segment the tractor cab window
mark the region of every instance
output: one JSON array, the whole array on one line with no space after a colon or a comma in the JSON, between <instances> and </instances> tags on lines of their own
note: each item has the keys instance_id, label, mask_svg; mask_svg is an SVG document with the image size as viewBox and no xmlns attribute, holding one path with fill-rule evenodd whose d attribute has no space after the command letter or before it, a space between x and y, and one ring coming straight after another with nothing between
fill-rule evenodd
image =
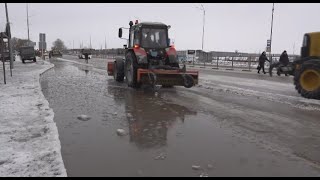
<instances>
[{"instance_id":1,"label":"tractor cab window","mask_svg":"<svg viewBox=\"0 0 320 180\"><path fill-rule=\"evenodd\" d=\"M303 43L301 49L301 56L302 58L310 56L310 36L306 34L307 35L304 35L303 39Z\"/></svg>"},{"instance_id":2,"label":"tractor cab window","mask_svg":"<svg viewBox=\"0 0 320 180\"><path fill-rule=\"evenodd\" d=\"M134 46L136 44L140 44L140 37L139 30L137 29L135 30L134 31L133 44Z\"/></svg>"},{"instance_id":3,"label":"tractor cab window","mask_svg":"<svg viewBox=\"0 0 320 180\"><path fill-rule=\"evenodd\" d=\"M168 40L167 36L166 29L157 29L147 28L143 28L142 31L142 39L141 46L145 48L164 48L168 47Z\"/></svg>"},{"instance_id":4,"label":"tractor cab window","mask_svg":"<svg viewBox=\"0 0 320 180\"><path fill-rule=\"evenodd\" d=\"M308 45L308 35L305 35L303 39L303 42L302 47L307 47Z\"/></svg>"},{"instance_id":5,"label":"tractor cab window","mask_svg":"<svg viewBox=\"0 0 320 180\"><path fill-rule=\"evenodd\" d=\"M129 32L131 33L131 39L132 37L131 42L128 43L130 43L129 46L129 47L133 47L134 43L133 45L134 41L133 43L134 35L134 31Z\"/></svg>"}]
</instances>

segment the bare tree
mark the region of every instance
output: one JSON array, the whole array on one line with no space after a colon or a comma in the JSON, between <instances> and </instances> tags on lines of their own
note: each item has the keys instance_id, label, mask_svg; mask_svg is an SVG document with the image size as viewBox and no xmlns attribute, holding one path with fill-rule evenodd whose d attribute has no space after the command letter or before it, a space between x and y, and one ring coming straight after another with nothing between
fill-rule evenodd
<instances>
[{"instance_id":1,"label":"bare tree","mask_svg":"<svg viewBox=\"0 0 320 180\"><path fill-rule=\"evenodd\" d=\"M67 48L62 40L58 38L57 40L53 42L53 47L51 48L57 50L62 51L67 49Z\"/></svg>"}]
</instances>

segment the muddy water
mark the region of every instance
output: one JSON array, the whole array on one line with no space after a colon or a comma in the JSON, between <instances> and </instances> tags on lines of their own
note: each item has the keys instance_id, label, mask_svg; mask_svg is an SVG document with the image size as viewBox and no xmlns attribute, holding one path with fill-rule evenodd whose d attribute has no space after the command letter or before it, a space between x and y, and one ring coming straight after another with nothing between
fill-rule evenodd
<instances>
[{"instance_id":1,"label":"muddy water","mask_svg":"<svg viewBox=\"0 0 320 180\"><path fill-rule=\"evenodd\" d=\"M228 132L225 127L221 127L219 123L220 119L211 113L206 113L204 109L192 104L200 104L200 100L188 98L180 93L178 88L168 89L161 89L158 94L147 88L139 90L130 89L124 84L115 82L104 73L94 71L82 66L77 66L70 63L53 61L55 68L44 75L41 80L43 91L55 113L54 119L57 124L62 147L62 154L68 176L309 176L318 175L316 171L304 163L267 150L254 143L249 142ZM77 117L82 114L91 117L88 121L80 121ZM116 132L120 128L127 132L127 136L118 136ZM188 103L179 103L169 97L174 97ZM191 166L200 166L200 169L195 168Z\"/></svg>"}]
</instances>

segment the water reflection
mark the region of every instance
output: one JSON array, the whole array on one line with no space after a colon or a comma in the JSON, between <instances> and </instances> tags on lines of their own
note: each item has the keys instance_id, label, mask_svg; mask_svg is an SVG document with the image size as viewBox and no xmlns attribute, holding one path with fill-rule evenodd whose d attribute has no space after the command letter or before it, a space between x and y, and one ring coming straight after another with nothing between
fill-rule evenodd
<instances>
[{"instance_id":1,"label":"water reflection","mask_svg":"<svg viewBox=\"0 0 320 180\"><path fill-rule=\"evenodd\" d=\"M163 98L161 92L157 95L152 91L136 90L125 88L118 87L114 86L108 86L108 93L113 95L114 99L117 104L125 104L126 117L128 124L128 128L130 139L130 141L140 148L158 148L166 145L167 141L167 136L169 128L179 121L183 123L186 115L195 115L198 113L183 106L168 102ZM170 91L165 93L171 93Z\"/></svg>"}]
</instances>

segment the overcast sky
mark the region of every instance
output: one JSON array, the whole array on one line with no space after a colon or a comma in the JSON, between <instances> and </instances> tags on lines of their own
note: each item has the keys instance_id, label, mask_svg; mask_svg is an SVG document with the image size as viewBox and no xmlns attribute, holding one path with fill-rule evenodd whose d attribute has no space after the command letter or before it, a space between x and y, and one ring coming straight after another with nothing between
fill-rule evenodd
<instances>
[{"instance_id":1,"label":"overcast sky","mask_svg":"<svg viewBox=\"0 0 320 180\"><path fill-rule=\"evenodd\" d=\"M169 33L170 38L174 39L175 45L177 49L201 49L202 42L203 14L201 10L196 8L200 5L195 3L175 4L104 4L100 3L96 4L89 4L79 3L71 4L61 3L53 4L47 3L43 4L33 3L29 3L30 40L39 42L39 33L46 33L48 47L51 47L53 41L58 38L62 39L68 47L72 48L74 41L74 47L78 49L82 40L84 45L89 46L90 36L92 40L92 47L97 48L104 47L105 36L107 40L107 48L118 48L125 44L125 41L117 37L118 28L123 26L127 27L130 20L138 19L141 21L159 21L172 26ZM263 51L270 36L271 25L272 3L247 3L235 4L229 3L213 4L204 4L206 11L205 21L204 48L205 51L235 51L259 53ZM303 34L307 32L320 31L320 4L303 3L275 3L272 50L275 53L280 53L285 49L291 54L295 48L295 54L299 54L302 41ZM8 3L9 17L11 23L12 35L19 38L27 38L26 7L26 3ZM3 31L5 26L5 18L4 3L1 3L0 10L0 30Z\"/></svg>"}]
</instances>

